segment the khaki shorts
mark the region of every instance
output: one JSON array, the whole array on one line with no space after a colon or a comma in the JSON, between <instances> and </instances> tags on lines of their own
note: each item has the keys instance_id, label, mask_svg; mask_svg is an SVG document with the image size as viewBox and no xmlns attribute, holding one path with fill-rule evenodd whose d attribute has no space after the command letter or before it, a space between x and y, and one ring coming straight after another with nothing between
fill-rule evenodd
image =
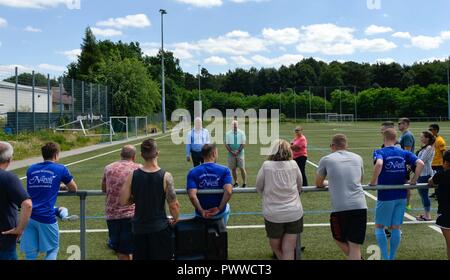
<instances>
[{"instance_id":1,"label":"khaki shorts","mask_svg":"<svg viewBox=\"0 0 450 280\"><path fill-rule=\"evenodd\" d=\"M303 232L303 216L301 219L293 222L283 223L273 223L266 220L265 221L265 227L267 235L268 238L273 239L280 239L285 234L299 234Z\"/></svg>"},{"instance_id":2,"label":"khaki shorts","mask_svg":"<svg viewBox=\"0 0 450 280\"><path fill-rule=\"evenodd\" d=\"M231 155L228 155L228 167L231 169L240 168L244 169L245 167L245 157L243 156L239 156L235 157Z\"/></svg>"}]
</instances>

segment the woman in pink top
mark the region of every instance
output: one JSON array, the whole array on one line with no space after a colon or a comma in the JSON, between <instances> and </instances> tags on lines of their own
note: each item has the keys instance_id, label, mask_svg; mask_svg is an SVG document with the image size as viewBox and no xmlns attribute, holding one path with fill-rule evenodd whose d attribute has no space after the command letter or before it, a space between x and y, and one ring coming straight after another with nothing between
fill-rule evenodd
<instances>
[{"instance_id":1,"label":"woman in pink top","mask_svg":"<svg viewBox=\"0 0 450 280\"><path fill-rule=\"evenodd\" d=\"M303 182L303 186L308 186L307 178L306 176L305 167L307 159L307 140L305 136L303 134L303 128L299 126L300 127L296 127L295 132L295 137L292 141L291 144L291 148L293 152L293 158L296 162L301 171Z\"/></svg>"}]
</instances>

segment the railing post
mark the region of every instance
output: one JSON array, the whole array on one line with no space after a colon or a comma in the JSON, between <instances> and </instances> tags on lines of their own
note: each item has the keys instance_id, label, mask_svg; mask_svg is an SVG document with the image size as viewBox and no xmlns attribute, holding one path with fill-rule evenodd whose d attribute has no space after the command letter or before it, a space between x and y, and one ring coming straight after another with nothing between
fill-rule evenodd
<instances>
[{"instance_id":1,"label":"railing post","mask_svg":"<svg viewBox=\"0 0 450 280\"><path fill-rule=\"evenodd\" d=\"M87 255L86 250L86 202L87 192L79 192L77 193L80 199L80 249L81 257L80 255L81 260L86 260Z\"/></svg>"}]
</instances>

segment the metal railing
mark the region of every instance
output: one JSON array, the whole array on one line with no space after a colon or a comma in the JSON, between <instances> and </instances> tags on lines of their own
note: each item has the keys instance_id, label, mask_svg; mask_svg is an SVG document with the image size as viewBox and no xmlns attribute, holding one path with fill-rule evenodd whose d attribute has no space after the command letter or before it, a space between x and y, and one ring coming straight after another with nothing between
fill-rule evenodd
<instances>
[{"instance_id":1,"label":"metal railing","mask_svg":"<svg viewBox=\"0 0 450 280\"><path fill-rule=\"evenodd\" d=\"M59 192L58 196L78 196L80 200L80 256L81 260L86 260L86 253L87 249L86 238L86 201L88 196L102 196L106 195L100 190L85 190L87 191L69 192L65 191L63 192ZM421 184L413 185L404 184L406 185L381 185L373 186L363 185L363 189L366 191L387 190L400 189L422 189L433 188L425 183ZM302 187L302 192L323 192L328 191L328 187L318 188L314 186L308 186L306 187ZM238 193L257 193L256 188L233 188L233 194ZM299 234L297 239L296 252L296 259L301 260L301 239ZM218 194L223 193L223 190L217 189L219 190L199 190L197 194ZM187 190L183 189L176 189L176 195L184 195L188 194Z\"/></svg>"}]
</instances>

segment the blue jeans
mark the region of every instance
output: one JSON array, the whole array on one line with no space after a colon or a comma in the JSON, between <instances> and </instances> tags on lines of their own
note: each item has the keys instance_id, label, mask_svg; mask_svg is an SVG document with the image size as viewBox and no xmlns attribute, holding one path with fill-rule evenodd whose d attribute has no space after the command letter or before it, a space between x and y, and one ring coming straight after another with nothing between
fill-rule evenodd
<instances>
[{"instance_id":1,"label":"blue jeans","mask_svg":"<svg viewBox=\"0 0 450 280\"><path fill-rule=\"evenodd\" d=\"M18 259L17 254L15 248L11 251L0 251L0 260L16 260Z\"/></svg>"},{"instance_id":2,"label":"blue jeans","mask_svg":"<svg viewBox=\"0 0 450 280\"><path fill-rule=\"evenodd\" d=\"M427 188L425 189L418 189L419 194L421 198L422 202L425 212L430 212L431 208L431 203L429 197L429 189ZM431 176L422 176L418 178L418 183L428 183L428 181Z\"/></svg>"}]
</instances>

